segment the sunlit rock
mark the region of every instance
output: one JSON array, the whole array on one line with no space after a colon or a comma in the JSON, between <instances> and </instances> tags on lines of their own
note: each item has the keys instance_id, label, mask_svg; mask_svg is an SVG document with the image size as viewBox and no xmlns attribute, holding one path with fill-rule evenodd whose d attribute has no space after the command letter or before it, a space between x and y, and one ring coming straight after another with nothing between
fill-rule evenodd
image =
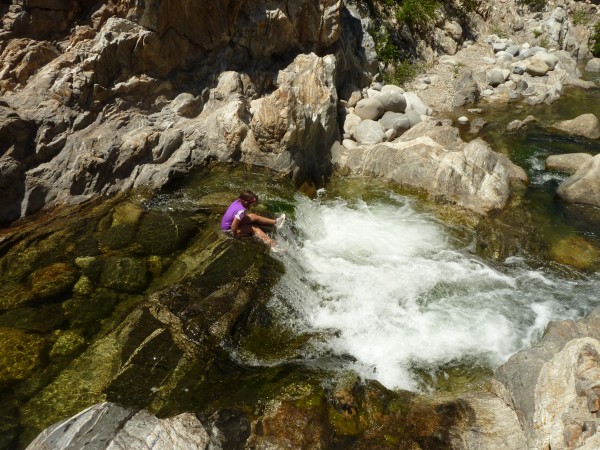
<instances>
[{"instance_id":1,"label":"sunlit rock","mask_svg":"<svg viewBox=\"0 0 600 450\"><path fill-rule=\"evenodd\" d=\"M339 146L332 150L333 161L340 169L348 169L355 173L388 179L404 186L421 189L429 193L433 197L438 197L484 214L494 210L503 208L512 194L515 187L528 181L525 172L511 162L503 155L493 152L485 142L477 140L455 146L460 140L446 140L451 146L445 147L426 135L412 138L411 130L392 144L362 145L350 152ZM446 135L444 126L434 127L430 130L435 135L437 131Z\"/></svg>"},{"instance_id":2,"label":"sunlit rock","mask_svg":"<svg viewBox=\"0 0 600 450\"><path fill-rule=\"evenodd\" d=\"M546 158L545 166L547 170L552 170L569 174L573 174L585 163L590 160L593 156L587 153L568 153L570 154L551 155Z\"/></svg>"},{"instance_id":3,"label":"sunlit rock","mask_svg":"<svg viewBox=\"0 0 600 450\"><path fill-rule=\"evenodd\" d=\"M121 407L113 403L100 403L89 408L72 417L45 429L27 448L31 450L42 448L49 450L77 450L85 447L96 446L103 448L135 448L141 450L153 450L183 448L193 449L210 448L216 449L221 448L219 441L212 437L197 417L191 413L180 414L173 417L160 419L147 411Z\"/></svg>"},{"instance_id":4,"label":"sunlit rock","mask_svg":"<svg viewBox=\"0 0 600 450\"><path fill-rule=\"evenodd\" d=\"M579 116L573 119L561 121L554 124L553 127L566 133L569 134L585 137L589 139L596 139L600 138L600 121L593 113L587 113Z\"/></svg>"},{"instance_id":5,"label":"sunlit rock","mask_svg":"<svg viewBox=\"0 0 600 450\"><path fill-rule=\"evenodd\" d=\"M600 207L600 155L597 155L581 165L577 171L560 185L557 191L560 198L568 202L585 204Z\"/></svg>"}]
</instances>

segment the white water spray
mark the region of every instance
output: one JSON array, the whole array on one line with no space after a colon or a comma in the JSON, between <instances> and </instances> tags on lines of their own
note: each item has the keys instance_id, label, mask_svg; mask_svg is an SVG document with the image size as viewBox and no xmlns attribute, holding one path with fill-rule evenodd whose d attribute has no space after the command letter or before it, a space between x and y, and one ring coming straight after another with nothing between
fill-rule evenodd
<instances>
[{"instance_id":1,"label":"white water spray","mask_svg":"<svg viewBox=\"0 0 600 450\"><path fill-rule=\"evenodd\" d=\"M298 197L295 224L298 235L284 239L286 273L279 283L272 305L281 308L290 325L299 331L316 333L323 338L316 344L318 353L350 356L357 361L353 367L366 377L376 379L391 388L418 389L414 368L434 369L445 364L468 361L495 368L515 352L539 337L549 320L557 318L576 318L592 302L594 286L561 280L560 285L545 274L528 269L515 257L506 274L493 269L469 253L466 245L453 239L444 225L421 213L417 213L406 198L392 196L389 202L368 205L361 201L351 205L343 201L312 201Z\"/></svg>"}]
</instances>

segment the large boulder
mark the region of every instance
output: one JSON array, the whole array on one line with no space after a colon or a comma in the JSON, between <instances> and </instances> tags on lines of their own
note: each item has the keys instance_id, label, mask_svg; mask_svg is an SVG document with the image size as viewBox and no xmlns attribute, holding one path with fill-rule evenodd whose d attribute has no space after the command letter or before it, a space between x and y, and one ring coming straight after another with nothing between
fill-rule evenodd
<instances>
[{"instance_id":1,"label":"large boulder","mask_svg":"<svg viewBox=\"0 0 600 450\"><path fill-rule=\"evenodd\" d=\"M593 113L587 113L570 120L561 121L553 124L553 127L569 134L580 136L590 139L596 139L600 138L600 121Z\"/></svg>"},{"instance_id":2,"label":"large boulder","mask_svg":"<svg viewBox=\"0 0 600 450\"><path fill-rule=\"evenodd\" d=\"M404 94L404 90L397 86L393 85L385 85L377 95L376 93L375 97L381 104L386 112L388 111L393 112L402 113L406 110L407 104Z\"/></svg>"},{"instance_id":3,"label":"large boulder","mask_svg":"<svg viewBox=\"0 0 600 450\"><path fill-rule=\"evenodd\" d=\"M200 449L205 448L220 448L220 442L210 434L197 417L191 413L185 413L172 417L160 419L145 410L138 411L132 408L125 408L113 403L99 403L71 417L44 429L26 449L33 450L42 448L48 450L74 450L84 448L133 448L141 450L164 450L178 448Z\"/></svg>"},{"instance_id":4,"label":"large boulder","mask_svg":"<svg viewBox=\"0 0 600 450\"><path fill-rule=\"evenodd\" d=\"M385 138L385 129L381 123L373 120L364 120L356 127L354 136L356 141L360 144L376 144L382 142Z\"/></svg>"},{"instance_id":5,"label":"large boulder","mask_svg":"<svg viewBox=\"0 0 600 450\"><path fill-rule=\"evenodd\" d=\"M438 198L455 203L465 208L484 214L503 208L507 203L513 191L513 187L526 182L527 178L523 170L509 161L506 157L494 152L483 140L475 140L467 144L463 143L458 147L445 148L427 135L410 140L404 136L393 143L365 146L349 151L340 146L334 146L332 158L334 164L340 168L347 169L352 172L386 179L405 186L424 190L434 198ZM437 131L444 132L444 127L439 126Z\"/></svg>"},{"instance_id":6,"label":"large boulder","mask_svg":"<svg viewBox=\"0 0 600 450\"><path fill-rule=\"evenodd\" d=\"M355 109L355 114L364 120L377 120L383 116L385 110L383 106L379 100L375 98L366 98L361 100L357 102Z\"/></svg>"},{"instance_id":7,"label":"large boulder","mask_svg":"<svg viewBox=\"0 0 600 450\"><path fill-rule=\"evenodd\" d=\"M585 204L600 207L600 154L590 159L579 167L577 171L560 185L557 191L560 198L568 202Z\"/></svg>"},{"instance_id":8,"label":"large boulder","mask_svg":"<svg viewBox=\"0 0 600 450\"><path fill-rule=\"evenodd\" d=\"M596 309L588 317L577 322L569 320L549 323L541 342L529 349L515 354L497 370L491 383L492 391L514 409L527 439L527 448L538 448L567 449L576 448L597 449L600 442L597 413L600 409L597 390L600 383L600 310Z\"/></svg>"},{"instance_id":9,"label":"large boulder","mask_svg":"<svg viewBox=\"0 0 600 450\"><path fill-rule=\"evenodd\" d=\"M546 158L545 166L546 170L551 170L571 174L576 173L579 168L593 157L591 154L585 153L572 153L566 154L552 155Z\"/></svg>"}]
</instances>

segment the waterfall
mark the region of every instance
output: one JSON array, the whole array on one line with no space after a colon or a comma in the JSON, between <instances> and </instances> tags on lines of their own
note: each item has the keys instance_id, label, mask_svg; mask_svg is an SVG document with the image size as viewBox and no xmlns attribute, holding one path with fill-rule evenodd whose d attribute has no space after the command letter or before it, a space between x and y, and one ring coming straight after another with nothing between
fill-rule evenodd
<instances>
[{"instance_id":1,"label":"waterfall","mask_svg":"<svg viewBox=\"0 0 600 450\"><path fill-rule=\"evenodd\" d=\"M387 200L374 202L297 198L293 233L290 229L280 240L285 252L281 257L287 270L277 287L271 306L280 310L288 325L300 332L308 332L320 336L313 344L317 355L343 355L362 376L376 379L388 387L417 390L419 385L415 370L434 370L446 364L466 363L494 369L519 350L534 343L550 320L580 317L593 307L600 284L597 278L576 281L559 279L557 275L532 269L521 257L511 257L494 268L473 254L473 240L459 237L448 226L417 210L413 200L390 193Z\"/></svg>"}]
</instances>

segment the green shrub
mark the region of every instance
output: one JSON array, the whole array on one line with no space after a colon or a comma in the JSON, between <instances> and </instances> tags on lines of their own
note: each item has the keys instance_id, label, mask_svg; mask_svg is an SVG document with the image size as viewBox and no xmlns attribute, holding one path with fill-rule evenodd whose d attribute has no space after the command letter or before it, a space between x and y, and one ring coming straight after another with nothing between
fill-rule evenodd
<instances>
[{"instance_id":1,"label":"green shrub","mask_svg":"<svg viewBox=\"0 0 600 450\"><path fill-rule=\"evenodd\" d=\"M539 10L543 9L546 5L546 0L521 0L521 3L528 6L530 9L535 10Z\"/></svg>"},{"instance_id":2,"label":"green shrub","mask_svg":"<svg viewBox=\"0 0 600 450\"><path fill-rule=\"evenodd\" d=\"M594 32L590 40L594 42L594 43L591 49L591 51L594 57L600 57L600 22L598 22L594 27Z\"/></svg>"},{"instance_id":3,"label":"green shrub","mask_svg":"<svg viewBox=\"0 0 600 450\"><path fill-rule=\"evenodd\" d=\"M438 10L442 5L438 0L404 0L396 14L397 19L412 28L416 28L428 23L426 22L435 18Z\"/></svg>"},{"instance_id":4,"label":"green shrub","mask_svg":"<svg viewBox=\"0 0 600 450\"><path fill-rule=\"evenodd\" d=\"M583 10L579 9L579 10L574 11L571 18L573 24L576 25L587 25L590 21L590 17L588 13Z\"/></svg>"},{"instance_id":5,"label":"green shrub","mask_svg":"<svg viewBox=\"0 0 600 450\"><path fill-rule=\"evenodd\" d=\"M406 60L398 63L384 72L384 81L388 84L393 84L399 86L403 86L414 79L421 71L421 66L417 63Z\"/></svg>"}]
</instances>

